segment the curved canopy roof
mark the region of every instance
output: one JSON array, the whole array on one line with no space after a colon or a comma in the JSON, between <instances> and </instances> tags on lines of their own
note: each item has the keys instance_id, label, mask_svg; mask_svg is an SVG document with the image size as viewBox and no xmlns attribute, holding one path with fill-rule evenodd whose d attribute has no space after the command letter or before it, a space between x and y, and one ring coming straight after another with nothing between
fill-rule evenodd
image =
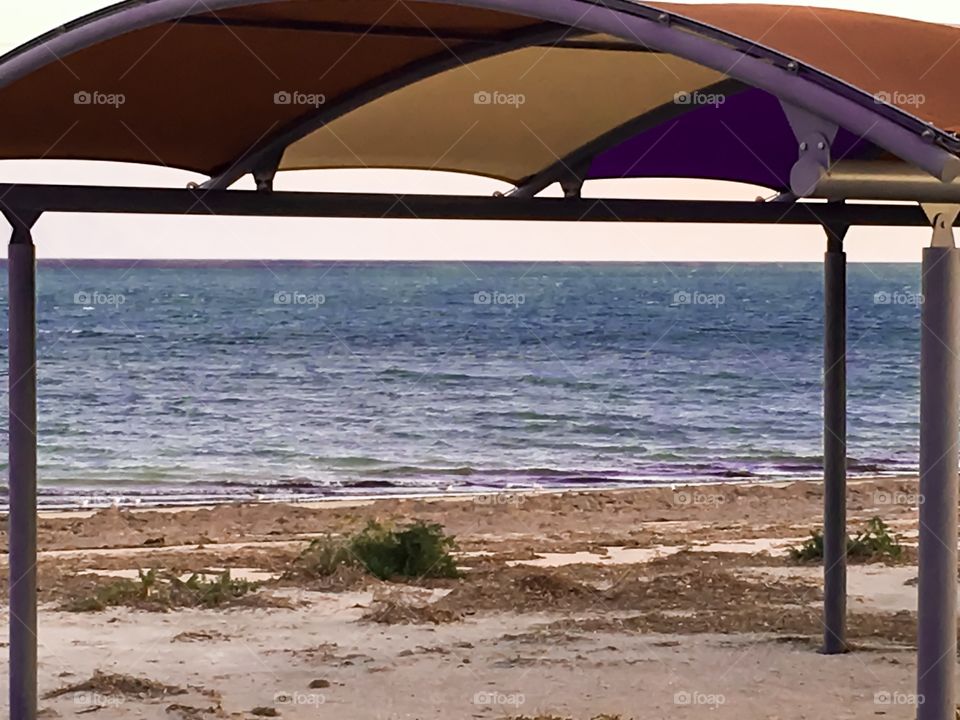
<instances>
[{"instance_id":1,"label":"curved canopy roof","mask_svg":"<svg viewBox=\"0 0 960 720\"><path fill-rule=\"evenodd\" d=\"M960 74L960 28L844 11L764 5L642 5L624 0L206 0L139 0L116 5L43 36L0 59L0 159L62 158L158 164L201 172L222 187L251 170L380 167L447 170L487 175L536 189L563 178L682 177L739 180L784 190L797 157L796 120L781 105L803 109L840 127L832 146L833 158L862 159L897 156L945 180L958 172L960 101L954 82Z\"/></svg>"}]
</instances>

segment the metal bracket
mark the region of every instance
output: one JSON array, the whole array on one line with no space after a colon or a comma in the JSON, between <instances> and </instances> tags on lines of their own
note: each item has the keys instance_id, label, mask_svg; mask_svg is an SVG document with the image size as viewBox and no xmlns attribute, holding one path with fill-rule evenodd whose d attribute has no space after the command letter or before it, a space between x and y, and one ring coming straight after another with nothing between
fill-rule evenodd
<instances>
[{"instance_id":1,"label":"metal bracket","mask_svg":"<svg viewBox=\"0 0 960 720\"><path fill-rule=\"evenodd\" d=\"M921 203L921 207L931 222L933 233L930 247L955 248L953 226L960 214L960 205L938 204Z\"/></svg>"},{"instance_id":2,"label":"metal bracket","mask_svg":"<svg viewBox=\"0 0 960 720\"><path fill-rule=\"evenodd\" d=\"M27 210L6 206L2 206L0 212L10 225L13 231L10 241L11 244L17 244L21 243L28 244L32 242L30 231L42 215L44 211L33 209Z\"/></svg>"},{"instance_id":3,"label":"metal bracket","mask_svg":"<svg viewBox=\"0 0 960 720\"><path fill-rule=\"evenodd\" d=\"M582 188L594 158L590 156L581 158L577 162L560 160L549 168L550 175L541 172L522 182L505 194L509 197L527 199L533 198L538 193L555 182L560 185L565 199L580 199Z\"/></svg>"},{"instance_id":4,"label":"metal bracket","mask_svg":"<svg viewBox=\"0 0 960 720\"><path fill-rule=\"evenodd\" d=\"M843 252L843 243L849 231L850 226L846 224L838 224L826 223L821 226L825 232L828 241L827 246L827 252Z\"/></svg>"},{"instance_id":5,"label":"metal bracket","mask_svg":"<svg viewBox=\"0 0 960 720\"><path fill-rule=\"evenodd\" d=\"M831 147L839 128L837 124L822 118L787 102L781 101L781 106L798 142L799 156L790 173L790 188L797 197L809 197L814 191L824 172L828 170L831 164Z\"/></svg>"},{"instance_id":6,"label":"metal bracket","mask_svg":"<svg viewBox=\"0 0 960 720\"><path fill-rule=\"evenodd\" d=\"M558 181L563 191L565 198L572 199L580 199L582 188L584 183L584 179L575 177L566 177Z\"/></svg>"},{"instance_id":7,"label":"metal bracket","mask_svg":"<svg viewBox=\"0 0 960 720\"><path fill-rule=\"evenodd\" d=\"M563 164L564 173L557 181L563 191L565 199L580 199L583 185L593 160L593 157L588 157L571 166Z\"/></svg>"},{"instance_id":8,"label":"metal bracket","mask_svg":"<svg viewBox=\"0 0 960 720\"><path fill-rule=\"evenodd\" d=\"M764 202L779 203L795 203L798 199L796 195L789 191L784 191Z\"/></svg>"},{"instance_id":9,"label":"metal bracket","mask_svg":"<svg viewBox=\"0 0 960 720\"><path fill-rule=\"evenodd\" d=\"M265 156L252 170L252 174L256 184L257 191L262 192L272 192L274 180L277 173L283 156L284 150Z\"/></svg>"}]
</instances>

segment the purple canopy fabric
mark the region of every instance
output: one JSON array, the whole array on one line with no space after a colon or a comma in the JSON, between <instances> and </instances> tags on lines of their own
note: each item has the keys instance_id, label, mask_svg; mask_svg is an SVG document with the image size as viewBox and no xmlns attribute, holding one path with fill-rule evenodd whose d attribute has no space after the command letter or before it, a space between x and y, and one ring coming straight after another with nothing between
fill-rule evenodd
<instances>
[{"instance_id":1,"label":"purple canopy fabric","mask_svg":"<svg viewBox=\"0 0 960 720\"><path fill-rule=\"evenodd\" d=\"M781 190L788 190L790 170L797 158L795 137L777 98L762 90L750 89L723 97L723 103L705 104L683 115L663 122L596 156L589 170L588 179L660 177L682 177L739 181ZM864 159L878 156L881 150L841 129L833 145L833 159Z\"/></svg>"}]
</instances>

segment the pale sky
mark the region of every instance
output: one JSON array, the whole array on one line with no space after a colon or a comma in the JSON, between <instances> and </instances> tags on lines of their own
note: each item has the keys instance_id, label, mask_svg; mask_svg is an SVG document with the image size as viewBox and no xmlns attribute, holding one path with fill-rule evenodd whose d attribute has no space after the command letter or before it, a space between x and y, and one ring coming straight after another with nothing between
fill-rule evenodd
<instances>
[{"instance_id":1,"label":"pale sky","mask_svg":"<svg viewBox=\"0 0 960 720\"><path fill-rule=\"evenodd\" d=\"M752 261L821 261L825 239L817 227L602 224L496 223L427 221L195 218L47 214L35 228L39 257L87 258L407 259L489 260ZM277 175L277 190L388 191L485 194L509 187L494 180L443 173L368 170L290 172ZM0 161L0 182L20 182L179 186L200 178L189 173L160 168L101 163ZM101 0L40 0L31 4L17 0L0 0L0 52L6 51L58 25L112 3ZM583 193L591 197L660 197L752 200L768 190L739 184L696 181L621 180L588 182ZM929 242L929 230L854 228L846 241L851 262L918 262L922 247ZM779 1L783 5L813 5L882 13L941 23L960 24L960 5L944 0L840 0L822 3Z\"/></svg>"}]
</instances>

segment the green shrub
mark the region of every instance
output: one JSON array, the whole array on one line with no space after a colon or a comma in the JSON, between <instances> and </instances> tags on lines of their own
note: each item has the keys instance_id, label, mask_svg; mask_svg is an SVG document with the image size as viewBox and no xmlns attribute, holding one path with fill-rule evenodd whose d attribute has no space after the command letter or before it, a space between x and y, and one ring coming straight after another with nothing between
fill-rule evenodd
<instances>
[{"instance_id":1,"label":"green shrub","mask_svg":"<svg viewBox=\"0 0 960 720\"><path fill-rule=\"evenodd\" d=\"M294 562L294 567L284 574L284 578L301 577L323 577L331 575L342 567L358 567L383 580L399 577L408 578L452 578L460 576L452 552L456 547L454 538L445 534L441 525L418 521L397 530L371 521L364 529L346 538L324 537L313 540Z\"/></svg>"},{"instance_id":2,"label":"green shrub","mask_svg":"<svg viewBox=\"0 0 960 720\"><path fill-rule=\"evenodd\" d=\"M854 537L847 537L847 557L852 560L867 561L887 559L897 559L901 557L903 548L896 536L890 533L888 526L877 516L868 521L867 527ZM822 561L824 556L823 541L823 534L821 530L813 530L808 539L798 547L789 548L788 552L791 559L798 562L811 562Z\"/></svg>"}]
</instances>

